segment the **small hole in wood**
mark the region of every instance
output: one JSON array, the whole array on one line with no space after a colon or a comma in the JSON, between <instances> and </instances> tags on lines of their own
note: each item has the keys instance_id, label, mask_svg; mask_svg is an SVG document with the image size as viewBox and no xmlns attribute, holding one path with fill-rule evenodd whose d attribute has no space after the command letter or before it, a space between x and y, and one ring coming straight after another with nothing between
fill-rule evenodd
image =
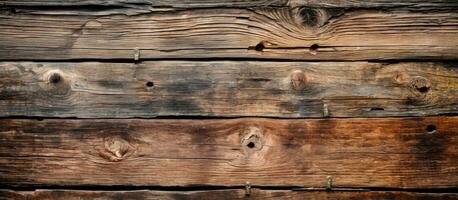
<instances>
[{"instance_id":1,"label":"small hole in wood","mask_svg":"<svg viewBox=\"0 0 458 200\"><path fill-rule=\"evenodd\" d=\"M317 52L316 51L318 50L319 46L318 44L314 44L310 46L310 50L313 51Z\"/></svg>"},{"instance_id":2,"label":"small hole in wood","mask_svg":"<svg viewBox=\"0 0 458 200\"><path fill-rule=\"evenodd\" d=\"M150 81L149 80L146 84L147 87L153 87L154 85L154 83Z\"/></svg>"},{"instance_id":3,"label":"small hole in wood","mask_svg":"<svg viewBox=\"0 0 458 200\"><path fill-rule=\"evenodd\" d=\"M428 125L426 128L426 130L428 134L432 134L436 132L436 126L434 125Z\"/></svg>"},{"instance_id":4,"label":"small hole in wood","mask_svg":"<svg viewBox=\"0 0 458 200\"><path fill-rule=\"evenodd\" d=\"M424 86L417 89L420 93L425 93L429 91L429 87Z\"/></svg>"},{"instance_id":5,"label":"small hole in wood","mask_svg":"<svg viewBox=\"0 0 458 200\"><path fill-rule=\"evenodd\" d=\"M374 107L369 109L372 111L376 111L379 110L383 111L384 109L385 108L378 107Z\"/></svg>"},{"instance_id":6,"label":"small hole in wood","mask_svg":"<svg viewBox=\"0 0 458 200\"><path fill-rule=\"evenodd\" d=\"M256 145L252 142L249 142L247 145L247 147L252 148L256 147L254 146Z\"/></svg>"},{"instance_id":7,"label":"small hole in wood","mask_svg":"<svg viewBox=\"0 0 458 200\"><path fill-rule=\"evenodd\" d=\"M54 73L50 76L49 80L52 84L56 84L60 82L62 78L61 77L58 73Z\"/></svg>"},{"instance_id":8,"label":"small hole in wood","mask_svg":"<svg viewBox=\"0 0 458 200\"><path fill-rule=\"evenodd\" d=\"M256 45L255 48L256 51L263 51L264 47L265 48L264 44L260 43Z\"/></svg>"}]
</instances>

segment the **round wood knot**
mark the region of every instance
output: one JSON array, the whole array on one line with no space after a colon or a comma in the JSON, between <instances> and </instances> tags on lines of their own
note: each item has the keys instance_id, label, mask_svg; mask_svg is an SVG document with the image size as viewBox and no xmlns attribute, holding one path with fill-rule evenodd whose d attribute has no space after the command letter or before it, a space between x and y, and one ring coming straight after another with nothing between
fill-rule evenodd
<instances>
[{"instance_id":1,"label":"round wood knot","mask_svg":"<svg viewBox=\"0 0 458 200\"><path fill-rule=\"evenodd\" d=\"M46 90L48 94L55 95L67 95L69 92L71 88L70 87L70 80L66 75L66 74L59 70L50 70L43 75L43 84L40 86Z\"/></svg>"},{"instance_id":2,"label":"round wood knot","mask_svg":"<svg viewBox=\"0 0 458 200\"><path fill-rule=\"evenodd\" d=\"M62 79L61 75L58 73L52 73L49 78L49 82L52 84L56 84L55 85L60 83Z\"/></svg>"},{"instance_id":3,"label":"round wood knot","mask_svg":"<svg viewBox=\"0 0 458 200\"><path fill-rule=\"evenodd\" d=\"M243 149L244 149L247 151L257 151L262 149L264 145L264 142L262 132L259 128L255 127L248 127L241 133L245 136L242 139L241 144Z\"/></svg>"},{"instance_id":4,"label":"round wood knot","mask_svg":"<svg viewBox=\"0 0 458 200\"><path fill-rule=\"evenodd\" d=\"M297 23L307 27L315 27L321 25L323 16L325 13L322 12L322 10L313 8L303 7L304 8L300 8L297 12L295 19Z\"/></svg>"},{"instance_id":5,"label":"round wood knot","mask_svg":"<svg viewBox=\"0 0 458 200\"><path fill-rule=\"evenodd\" d=\"M134 148L133 147L129 142L121 138L115 137L113 138L106 138L104 141L104 148L99 152L101 157L102 157L110 161L116 162L125 159L127 156L132 154Z\"/></svg>"},{"instance_id":6,"label":"round wood knot","mask_svg":"<svg viewBox=\"0 0 458 200\"><path fill-rule=\"evenodd\" d=\"M307 78L305 74L305 73L300 70L295 70L297 71L293 71L293 73L291 75L291 88L294 90L302 90L306 88L306 84Z\"/></svg>"},{"instance_id":7,"label":"round wood knot","mask_svg":"<svg viewBox=\"0 0 458 200\"><path fill-rule=\"evenodd\" d=\"M417 77L412 77L412 78L409 83L409 87L416 97L424 97L431 89L431 83L429 80L425 78L420 76L415 76Z\"/></svg>"}]
</instances>

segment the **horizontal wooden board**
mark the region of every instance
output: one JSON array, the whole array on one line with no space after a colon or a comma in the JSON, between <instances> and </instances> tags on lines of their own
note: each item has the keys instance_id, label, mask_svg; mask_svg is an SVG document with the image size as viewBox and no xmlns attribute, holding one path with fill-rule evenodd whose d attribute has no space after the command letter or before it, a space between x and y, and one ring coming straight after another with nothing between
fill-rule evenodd
<instances>
[{"instance_id":1,"label":"horizontal wooden board","mask_svg":"<svg viewBox=\"0 0 458 200\"><path fill-rule=\"evenodd\" d=\"M184 199L196 200L207 199L290 199L294 200L337 199L380 199L403 200L431 199L444 200L458 199L457 193L426 193L404 192L333 192L315 191L311 192L282 190L268 190L252 189L250 195L246 196L245 190L240 190L232 189L230 190L198 191L184 192L170 192L146 190L128 191L89 191L67 190L39 190L27 192L23 191L0 190L0 199L30 200L31 199L40 200L44 199L49 200L67 199L65 200L112 200L127 199L131 200L135 199L140 200L165 199L163 200Z\"/></svg>"},{"instance_id":2,"label":"horizontal wooden board","mask_svg":"<svg viewBox=\"0 0 458 200\"><path fill-rule=\"evenodd\" d=\"M225 7L234 7L247 8L251 7L282 6L295 7L300 6L319 7L342 8L346 8L350 7L357 8L396 8L403 7L420 9L431 8L440 9L458 7L458 3L454 0L395 0L360 0L356 1L352 0L272 0L223 0L194 0L190 1L174 0L157 0L153 1L149 0L64 0L66 1L58 0L0 0L0 5L7 6L37 6L41 7L48 6L106 6L132 8L148 10L156 8L202 8Z\"/></svg>"},{"instance_id":3,"label":"horizontal wooden board","mask_svg":"<svg viewBox=\"0 0 458 200\"><path fill-rule=\"evenodd\" d=\"M50 63L28 62L0 62L0 117L17 116L104 118L117 118L169 116L206 116L219 117L260 116L298 118L319 117L353 117L424 116L448 114L458 114L458 68L456 63L399 63L391 64L360 62L307 63L293 62L231 62L227 61L209 62L158 61L139 64L113 63Z\"/></svg>"},{"instance_id":4,"label":"horizontal wooden board","mask_svg":"<svg viewBox=\"0 0 458 200\"><path fill-rule=\"evenodd\" d=\"M43 9L13 9L0 11L0 60L56 60L79 59L134 59L134 48L140 49L140 59L161 59L172 58L193 59L214 58L312 60L375 60L408 59L423 60L458 59L458 13L453 9L442 11L435 9L430 12L418 10L414 12L405 8L381 9L314 8L308 7L267 7L247 9L229 8L217 8L195 9L168 12L136 11L104 9L97 11L78 10L72 7L51 9Z\"/></svg>"},{"instance_id":5,"label":"horizontal wooden board","mask_svg":"<svg viewBox=\"0 0 458 200\"><path fill-rule=\"evenodd\" d=\"M431 117L429 118L406 118L295 120L255 119L251 118L210 120L152 120L130 119L83 120L45 119L41 121L29 119L0 119L0 184L17 186L40 185L64 185L68 186L101 185L107 186L118 185L155 186L242 186L248 181L254 186L283 186L326 187L328 175L332 177L332 187L338 188L359 187L416 188L455 188L458 184L458 154L457 150L458 138L458 117Z\"/></svg>"}]
</instances>

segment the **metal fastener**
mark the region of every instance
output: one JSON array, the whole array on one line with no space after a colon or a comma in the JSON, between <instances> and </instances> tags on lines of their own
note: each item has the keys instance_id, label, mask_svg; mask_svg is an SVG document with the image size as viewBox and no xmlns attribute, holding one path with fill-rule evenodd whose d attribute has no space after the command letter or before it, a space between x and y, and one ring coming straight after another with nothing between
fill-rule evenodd
<instances>
[{"instance_id":1,"label":"metal fastener","mask_svg":"<svg viewBox=\"0 0 458 200\"><path fill-rule=\"evenodd\" d=\"M137 62L140 60L140 50L137 46L136 49L135 47L133 51L134 55L134 61Z\"/></svg>"},{"instance_id":2,"label":"metal fastener","mask_svg":"<svg viewBox=\"0 0 458 200\"><path fill-rule=\"evenodd\" d=\"M331 176L327 176L326 179L327 183L326 181L326 189L328 190L332 190L332 177Z\"/></svg>"},{"instance_id":3,"label":"metal fastener","mask_svg":"<svg viewBox=\"0 0 458 200\"><path fill-rule=\"evenodd\" d=\"M323 104L323 117L329 117L329 113L328 106L327 104Z\"/></svg>"},{"instance_id":4,"label":"metal fastener","mask_svg":"<svg viewBox=\"0 0 458 200\"><path fill-rule=\"evenodd\" d=\"M245 194L246 196L250 196L251 194L251 186L250 182L246 182L245 187Z\"/></svg>"}]
</instances>

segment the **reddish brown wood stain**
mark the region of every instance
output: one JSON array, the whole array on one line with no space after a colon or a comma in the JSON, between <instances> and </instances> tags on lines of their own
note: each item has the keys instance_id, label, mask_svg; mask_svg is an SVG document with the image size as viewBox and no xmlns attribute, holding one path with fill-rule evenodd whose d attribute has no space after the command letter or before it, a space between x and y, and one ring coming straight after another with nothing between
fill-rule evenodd
<instances>
[{"instance_id":1,"label":"reddish brown wood stain","mask_svg":"<svg viewBox=\"0 0 458 200\"><path fill-rule=\"evenodd\" d=\"M0 143L0 150L5 153L0 157L2 184L54 184L77 185L86 184L117 185L150 185L183 186L202 184L232 186L242 185L247 181L258 186L288 186L325 187L325 176L333 176L333 187L387 187L410 188L440 188L456 186L458 179L448 178L458 176L455 142L457 143L458 117L432 117L426 118L392 119L357 119L295 120L258 119L192 120L78 120L46 119L42 121L30 120L1 120L0 133L3 139ZM436 127L435 133L428 132L427 127L432 125Z\"/></svg>"}]
</instances>

